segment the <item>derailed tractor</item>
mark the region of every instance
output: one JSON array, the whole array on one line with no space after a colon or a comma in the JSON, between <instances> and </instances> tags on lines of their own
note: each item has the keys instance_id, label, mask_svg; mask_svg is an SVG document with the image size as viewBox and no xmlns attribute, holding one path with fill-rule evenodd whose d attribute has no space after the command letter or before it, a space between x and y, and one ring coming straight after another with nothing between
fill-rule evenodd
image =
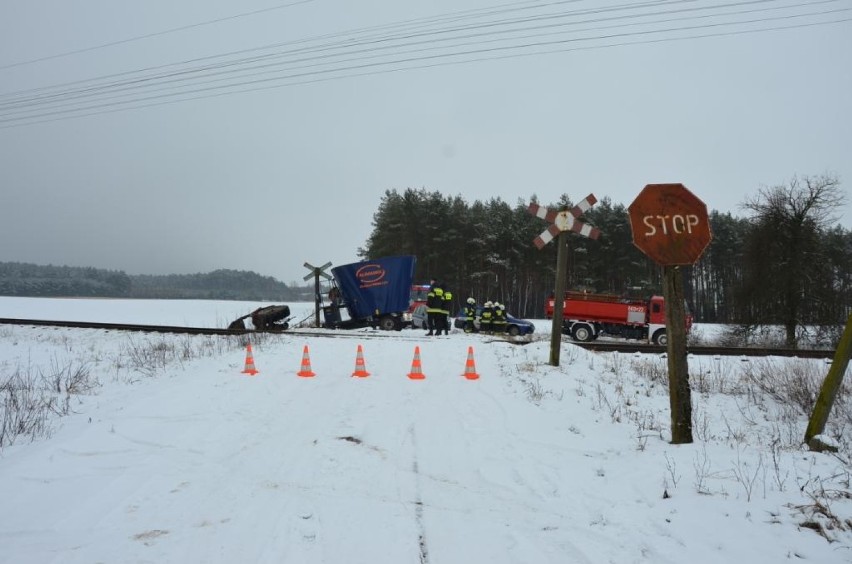
<instances>
[{"instance_id":1,"label":"derailed tractor","mask_svg":"<svg viewBox=\"0 0 852 564\"><path fill-rule=\"evenodd\" d=\"M257 330L285 330L289 328L289 322L291 318L289 305L274 305L259 308L246 315L241 317L229 324L228 329L246 329L244 320L250 317L253 326Z\"/></svg>"}]
</instances>

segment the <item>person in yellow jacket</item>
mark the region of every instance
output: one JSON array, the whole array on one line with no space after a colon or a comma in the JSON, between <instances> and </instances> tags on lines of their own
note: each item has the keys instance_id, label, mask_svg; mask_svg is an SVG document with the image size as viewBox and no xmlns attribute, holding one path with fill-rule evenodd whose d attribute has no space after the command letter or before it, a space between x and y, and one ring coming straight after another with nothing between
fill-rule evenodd
<instances>
[{"instance_id":1,"label":"person in yellow jacket","mask_svg":"<svg viewBox=\"0 0 852 564\"><path fill-rule=\"evenodd\" d=\"M473 297L469 297L466 302L466 305L463 310L465 322L464 327L464 332L469 333L478 331L475 324L476 314L476 301Z\"/></svg>"},{"instance_id":2,"label":"person in yellow jacket","mask_svg":"<svg viewBox=\"0 0 852 564\"><path fill-rule=\"evenodd\" d=\"M480 331L486 333L491 332L492 328L493 312L493 303L490 301L486 301L483 306L482 311L480 315Z\"/></svg>"},{"instance_id":3,"label":"person in yellow jacket","mask_svg":"<svg viewBox=\"0 0 852 564\"><path fill-rule=\"evenodd\" d=\"M442 327L443 290L438 283L433 282L427 296L427 324L429 330L425 336L440 335Z\"/></svg>"},{"instance_id":4,"label":"person in yellow jacket","mask_svg":"<svg viewBox=\"0 0 852 564\"><path fill-rule=\"evenodd\" d=\"M443 292L441 310L441 324L445 335L448 335L450 330L450 310L451 312L453 293L447 288L443 288ZM440 329L437 334L440 335Z\"/></svg>"},{"instance_id":5,"label":"person in yellow jacket","mask_svg":"<svg viewBox=\"0 0 852 564\"><path fill-rule=\"evenodd\" d=\"M492 331L496 333L501 333L505 332L507 326L507 322L505 310L505 305L495 302L493 305Z\"/></svg>"}]
</instances>

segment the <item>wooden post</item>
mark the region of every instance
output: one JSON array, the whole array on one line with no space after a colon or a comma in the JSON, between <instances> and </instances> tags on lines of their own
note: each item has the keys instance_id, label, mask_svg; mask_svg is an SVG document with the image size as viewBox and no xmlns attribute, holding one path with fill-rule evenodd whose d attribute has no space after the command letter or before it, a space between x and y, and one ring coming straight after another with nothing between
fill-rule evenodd
<instances>
[{"instance_id":1,"label":"wooden post","mask_svg":"<svg viewBox=\"0 0 852 564\"><path fill-rule=\"evenodd\" d=\"M320 306L322 302L320 291L320 274L321 270L317 268L314 273L315 283L315 327L320 328Z\"/></svg>"},{"instance_id":2,"label":"wooden post","mask_svg":"<svg viewBox=\"0 0 852 564\"><path fill-rule=\"evenodd\" d=\"M685 305L683 285L683 274L678 266L664 266L664 285L665 315L667 335L667 355L669 378L672 444L692 443L692 420L691 396L688 378L688 365L686 353Z\"/></svg>"},{"instance_id":3,"label":"wooden post","mask_svg":"<svg viewBox=\"0 0 852 564\"><path fill-rule=\"evenodd\" d=\"M559 366L560 362L560 357L562 337L562 331L564 308L564 296L567 283L567 249L568 235L567 231L562 231L557 238L557 254L556 277L552 323L551 345L550 356L550 365L555 366Z\"/></svg>"},{"instance_id":4,"label":"wooden post","mask_svg":"<svg viewBox=\"0 0 852 564\"><path fill-rule=\"evenodd\" d=\"M322 300L320 292L320 278L321 276L329 280L334 279L323 271L332 265L330 261L319 267L315 267L306 261L303 266L309 269L310 273L304 276L303 280L308 281L313 275L315 283L315 326L320 328L320 309Z\"/></svg>"},{"instance_id":5,"label":"wooden post","mask_svg":"<svg viewBox=\"0 0 852 564\"><path fill-rule=\"evenodd\" d=\"M842 383L852 352L852 315L849 315L845 328L827 376L821 388L820 393L815 403L805 434L804 442L810 446L813 438L823 433L827 421L838 391Z\"/></svg>"}]
</instances>

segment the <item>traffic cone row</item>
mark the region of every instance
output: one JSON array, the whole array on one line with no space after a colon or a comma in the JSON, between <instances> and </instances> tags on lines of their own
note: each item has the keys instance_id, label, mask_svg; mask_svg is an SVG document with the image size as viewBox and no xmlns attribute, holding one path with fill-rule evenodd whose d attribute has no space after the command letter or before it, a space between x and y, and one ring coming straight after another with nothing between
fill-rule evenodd
<instances>
[{"instance_id":1,"label":"traffic cone row","mask_svg":"<svg viewBox=\"0 0 852 564\"><path fill-rule=\"evenodd\" d=\"M416 346L408 378L412 380L422 380L426 378L422 370L419 346ZM361 378L368 377L370 373L366 369L362 346L359 344L357 348L355 368L351 376ZM307 378L317 375L312 371L308 346L304 345L301 363L297 376ZM476 371L473 355L473 347L469 346L463 376L469 380L478 380L480 376ZM249 341L246 351L245 367L242 373L253 376L260 372L255 367L251 345Z\"/></svg>"}]
</instances>

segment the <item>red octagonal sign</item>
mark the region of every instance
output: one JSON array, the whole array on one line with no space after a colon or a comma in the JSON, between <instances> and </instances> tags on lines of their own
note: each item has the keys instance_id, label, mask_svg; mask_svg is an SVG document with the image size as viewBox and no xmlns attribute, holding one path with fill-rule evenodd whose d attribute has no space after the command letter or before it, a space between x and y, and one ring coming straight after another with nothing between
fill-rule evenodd
<instances>
[{"instance_id":1,"label":"red octagonal sign","mask_svg":"<svg viewBox=\"0 0 852 564\"><path fill-rule=\"evenodd\" d=\"M647 184L628 209L634 244L649 257L660 265L666 266L694 264L701 256L712 238L706 205L683 185L684 184Z\"/></svg>"}]
</instances>

